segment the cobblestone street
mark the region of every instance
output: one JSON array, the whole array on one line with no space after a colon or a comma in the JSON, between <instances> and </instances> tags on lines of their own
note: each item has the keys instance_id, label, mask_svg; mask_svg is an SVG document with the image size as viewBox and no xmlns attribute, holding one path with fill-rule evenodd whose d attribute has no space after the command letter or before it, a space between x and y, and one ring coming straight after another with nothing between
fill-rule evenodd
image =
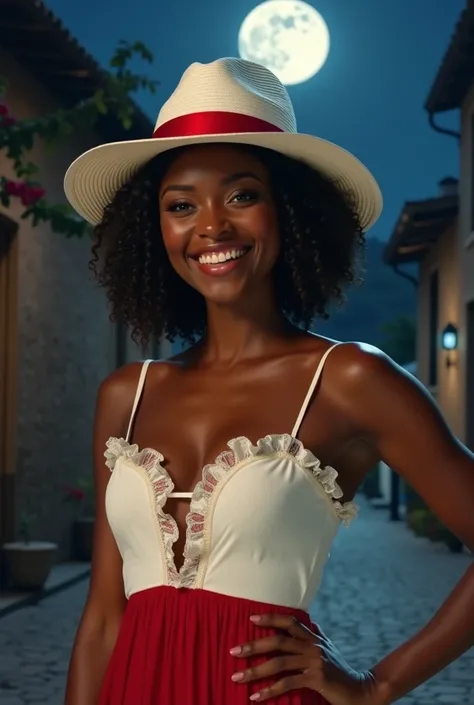
<instances>
[{"instance_id":1,"label":"cobblestone street","mask_svg":"<svg viewBox=\"0 0 474 705\"><path fill-rule=\"evenodd\" d=\"M452 555L443 547L414 537L400 524L389 523L384 512L365 508L359 520L354 522L349 530L342 528L328 566L319 599L312 615L339 647L354 667L366 668L413 633L427 621L472 560L469 555ZM63 689L71 644L88 585L83 582L74 587L44 600L36 606L27 607L0 619L0 705L62 705ZM474 655L472 651L430 682L400 702L407 705L474 705Z\"/></svg>"}]
</instances>

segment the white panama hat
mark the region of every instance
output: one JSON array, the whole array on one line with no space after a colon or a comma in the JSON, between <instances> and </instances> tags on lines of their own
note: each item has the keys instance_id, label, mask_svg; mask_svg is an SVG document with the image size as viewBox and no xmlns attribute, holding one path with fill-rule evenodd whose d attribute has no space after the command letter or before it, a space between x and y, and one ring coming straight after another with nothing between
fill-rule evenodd
<instances>
[{"instance_id":1,"label":"white panama hat","mask_svg":"<svg viewBox=\"0 0 474 705\"><path fill-rule=\"evenodd\" d=\"M213 143L225 143L255 145L270 149L305 163L332 179L337 187L351 195L363 229L368 230L379 217L382 209L382 196L376 181L364 165L351 154L334 144L314 136L297 133L295 114L287 90L273 73L261 65L238 58L223 58L207 64L194 63L185 71L177 87L160 111L154 132L151 138L110 143L98 146L85 152L72 163L65 176L64 188L67 198L78 214L93 225L101 221L104 209L112 200L118 189L152 158L170 149L190 145Z\"/></svg>"}]
</instances>

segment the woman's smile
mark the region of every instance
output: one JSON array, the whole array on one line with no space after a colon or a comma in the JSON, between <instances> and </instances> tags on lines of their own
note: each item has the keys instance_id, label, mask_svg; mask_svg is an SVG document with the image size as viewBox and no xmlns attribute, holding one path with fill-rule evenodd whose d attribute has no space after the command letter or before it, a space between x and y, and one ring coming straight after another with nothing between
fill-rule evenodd
<instances>
[{"instance_id":1,"label":"woman's smile","mask_svg":"<svg viewBox=\"0 0 474 705\"><path fill-rule=\"evenodd\" d=\"M238 269L242 263L245 264L245 257L253 250L252 246L222 243L217 245L206 248L199 254L189 256L192 265L205 275L221 277L228 275Z\"/></svg>"}]
</instances>

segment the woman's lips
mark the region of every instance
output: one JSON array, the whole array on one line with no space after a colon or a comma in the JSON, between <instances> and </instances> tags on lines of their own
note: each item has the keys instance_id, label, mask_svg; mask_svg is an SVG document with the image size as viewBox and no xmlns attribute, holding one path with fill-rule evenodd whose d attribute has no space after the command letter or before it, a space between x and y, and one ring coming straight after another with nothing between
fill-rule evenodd
<instances>
[{"instance_id":1,"label":"woman's lips","mask_svg":"<svg viewBox=\"0 0 474 705\"><path fill-rule=\"evenodd\" d=\"M230 273L238 267L240 263L244 260L250 249L247 249L243 255L236 259L229 259L224 262L208 263L199 262L199 259L192 258L197 268L203 273L209 276L221 277Z\"/></svg>"}]
</instances>

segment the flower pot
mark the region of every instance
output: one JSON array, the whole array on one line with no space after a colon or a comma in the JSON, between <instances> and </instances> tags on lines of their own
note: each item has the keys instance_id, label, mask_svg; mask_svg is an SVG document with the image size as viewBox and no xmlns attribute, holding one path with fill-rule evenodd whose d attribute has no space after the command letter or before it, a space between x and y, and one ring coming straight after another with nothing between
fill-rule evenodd
<instances>
[{"instance_id":1,"label":"flower pot","mask_svg":"<svg viewBox=\"0 0 474 705\"><path fill-rule=\"evenodd\" d=\"M94 524L94 517L84 517L74 521L72 527L72 542L73 556L75 560L89 562L91 561L92 553Z\"/></svg>"},{"instance_id":2,"label":"flower pot","mask_svg":"<svg viewBox=\"0 0 474 705\"><path fill-rule=\"evenodd\" d=\"M15 589L33 591L42 589L52 569L58 546L54 543L34 541L29 542L19 541L4 544L3 549L8 583Z\"/></svg>"}]
</instances>

